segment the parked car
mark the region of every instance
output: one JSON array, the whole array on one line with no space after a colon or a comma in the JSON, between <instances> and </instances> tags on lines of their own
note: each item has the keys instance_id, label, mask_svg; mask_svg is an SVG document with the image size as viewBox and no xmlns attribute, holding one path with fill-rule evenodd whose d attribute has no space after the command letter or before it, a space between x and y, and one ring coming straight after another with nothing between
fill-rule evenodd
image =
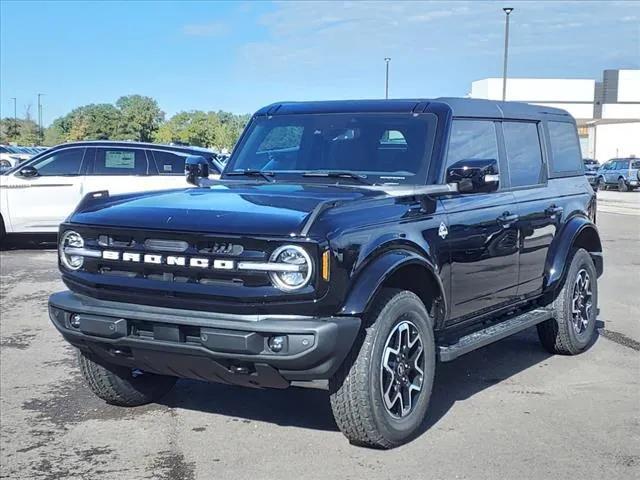
<instances>
[{"instance_id":1,"label":"parked car","mask_svg":"<svg viewBox=\"0 0 640 480\"><path fill-rule=\"evenodd\" d=\"M185 158L193 154L205 158L213 176L218 176L222 168L212 155L200 149L189 147L177 147L131 142L96 141L63 144L52 148L0 175L0 234L56 232L60 223L68 216L86 193L107 190L111 194L185 187L184 172Z\"/></svg>"},{"instance_id":2,"label":"parked car","mask_svg":"<svg viewBox=\"0 0 640 480\"><path fill-rule=\"evenodd\" d=\"M583 161L585 176L594 190L597 190L598 186L598 174L599 164L596 160L588 158L583 158Z\"/></svg>"},{"instance_id":3,"label":"parked car","mask_svg":"<svg viewBox=\"0 0 640 480\"><path fill-rule=\"evenodd\" d=\"M59 230L59 265L68 290L49 297L50 319L67 341L79 348L79 366L94 394L115 405L130 406L153 402L173 387L178 376L255 387L287 388L292 381L329 380L331 406L339 429L355 444L389 448L409 440L424 422L437 365L536 325L542 346L552 353L575 355L588 348L594 336L598 306L598 278L603 272L602 246L595 223L595 194L584 177L575 120L563 110L516 103L465 99L282 103L261 108L252 118L230 158L220 182L207 179L208 163L194 157L186 161L187 178L200 188L122 195L88 195Z\"/></svg>"},{"instance_id":4,"label":"parked car","mask_svg":"<svg viewBox=\"0 0 640 480\"><path fill-rule=\"evenodd\" d=\"M603 164L598 171L598 187L602 189L606 189L614 185L619 191L624 192L640 187L640 159L636 158L618 158L612 159Z\"/></svg>"},{"instance_id":5,"label":"parked car","mask_svg":"<svg viewBox=\"0 0 640 480\"><path fill-rule=\"evenodd\" d=\"M20 147L8 145L0 145L0 172L8 170L33 157L33 154L24 150Z\"/></svg>"}]
</instances>

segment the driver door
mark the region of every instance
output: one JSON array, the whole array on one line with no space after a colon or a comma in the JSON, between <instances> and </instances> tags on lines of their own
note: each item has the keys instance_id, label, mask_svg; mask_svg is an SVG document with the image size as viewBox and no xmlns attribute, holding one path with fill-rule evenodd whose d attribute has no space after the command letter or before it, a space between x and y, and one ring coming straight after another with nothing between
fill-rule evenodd
<instances>
[{"instance_id":1,"label":"driver door","mask_svg":"<svg viewBox=\"0 0 640 480\"><path fill-rule=\"evenodd\" d=\"M55 151L27 164L36 169L38 175L27 177L21 175L19 170L8 177L2 186L6 189L7 208L12 231L24 233L57 232L59 224L73 211L83 195L84 163L85 147L72 147Z\"/></svg>"}]
</instances>

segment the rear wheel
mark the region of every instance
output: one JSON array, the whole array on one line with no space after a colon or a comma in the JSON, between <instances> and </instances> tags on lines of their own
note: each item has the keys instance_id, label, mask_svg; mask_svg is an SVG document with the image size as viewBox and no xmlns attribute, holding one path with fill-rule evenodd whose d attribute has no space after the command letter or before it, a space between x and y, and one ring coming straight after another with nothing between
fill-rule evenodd
<instances>
[{"instance_id":1,"label":"rear wheel","mask_svg":"<svg viewBox=\"0 0 640 480\"><path fill-rule=\"evenodd\" d=\"M580 353L589 345L595 330L598 303L597 276L596 270L590 255L585 249L577 249L574 254L563 286L553 305L554 313L554 318L537 325L539 339L544 347L550 352L556 354L574 355Z\"/></svg>"},{"instance_id":2,"label":"rear wheel","mask_svg":"<svg viewBox=\"0 0 640 480\"><path fill-rule=\"evenodd\" d=\"M618 191L622 192L626 192L628 191L628 187L624 179L625 178L619 178L618 181Z\"/></svg>"},{"instance_id":3,"label":"rear wheel","mask_svg":"<svg viewBox=\"0 0 640 480\"><path fill-rule=\"evenodd\" d=\"M330 381L331 405L336 423L345 436L354 444L378 448L392 448L409 440L422 424L429 403L435 370L435 348L432 324L424 305L413 292L385 288L366 317L367 325L360 348L354 348L340 369Z\"/></svg>"},{"instance_id":4,"label":"rear wheel","mask_svg":"<svg viewBox=\"0 0 640 480\"><path fill-rule=\"evenodd\" d=\"M93 393L110 404L129 407L138 406L153 402L168 393L178 380L174 377L152 374L129 368L105 363L79 351L79 363L81 372Z\"/></svg>"}]
</instances>

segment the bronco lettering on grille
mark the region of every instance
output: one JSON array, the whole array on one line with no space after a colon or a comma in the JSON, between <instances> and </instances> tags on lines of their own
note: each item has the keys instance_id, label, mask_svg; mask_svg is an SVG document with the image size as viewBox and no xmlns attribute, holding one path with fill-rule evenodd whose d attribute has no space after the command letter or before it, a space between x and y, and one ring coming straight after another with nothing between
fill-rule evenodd
<instances>
[{"instance_id":1,"label":"bronco lettering on grille","mask_svg":"<svg viewBox=\"0 0 640 480\"><path fill-rule=\"evenodd\" d=\"M211 268L219 270L230 270L234 269L236 265L235 261L231 260L210 259L201 257L192 257L190 258L183 256L152 254L143 254L132 252L124 252L105 250L102 253L102 258L106 260L140 263L159 265L164 264L171 266L188 266L194 268L203 268L201 269Z\"/></svg>"}]
</instances>

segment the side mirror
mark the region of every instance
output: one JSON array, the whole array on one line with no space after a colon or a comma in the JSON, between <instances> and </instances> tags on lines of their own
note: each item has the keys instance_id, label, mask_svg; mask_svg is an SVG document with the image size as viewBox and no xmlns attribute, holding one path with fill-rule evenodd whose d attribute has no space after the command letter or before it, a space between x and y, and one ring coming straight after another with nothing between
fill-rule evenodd
<instances>
[{"instance_id":1,"label":"side mirror","mask_svg":"<svg viewBox=\"0 0 640 480\"><path fill-rule=\"evenodd\" d=\"M499 183L498 162L494 159L474 159L472 160L462 160L450 166L447 170L446 182L457 184L459 193L468 193L491 192L498 189Z\"/></svg>"},{"instance_id":2,"label":"side mirror","mask_svg":"<svg viewBox=\"0 0 640 480\"><path fill-rule=\"evenodd\" d=\"M32 166L25 166L18 171L19 175L26 178L33 177L35 177L39 175L37 169Z\"/></svg>"},{"instance_id":3,"label":"side mirror","mask_svg":"<svg viewBox=\"0 0 640 480\"><path fill-rule=\"evenodd\" d=\"M207 160L201 156L193 155L187 157L185 161L185 173L187 182L196 186L200 186L200 178L208 178L209 174L209 165Z\"/></svg>"}]
</instances>

